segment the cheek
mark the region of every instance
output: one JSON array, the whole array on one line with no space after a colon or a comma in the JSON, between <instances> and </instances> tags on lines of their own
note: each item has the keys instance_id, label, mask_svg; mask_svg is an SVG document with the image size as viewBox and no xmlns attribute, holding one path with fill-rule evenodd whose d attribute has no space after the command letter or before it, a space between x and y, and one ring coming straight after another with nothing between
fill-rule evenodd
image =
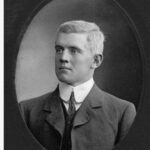
<instances>
[{"instance_id":1,"label":"cheek","mask_svg":"<svg viewBox=\"0 0 150 150\"><path fill-rule=\"evenodd\" d=\"M57 56L55 56L55 65L58 64L59 61L59 57Z\"/></svg>"},{"instance_id":2,"label":"cheek","mask_svg":"<svg viewBox=\"0 0 150 150\"><path fill-rule=\"evenodd\" d=\"M85 58L83 57L79 59L78 58L75 62L74 60L74 65L77 69L84 70L82 71L89 69L91 67L91 63L92 63L90 59L89 58Z\"/></svg>"}]
</instances>

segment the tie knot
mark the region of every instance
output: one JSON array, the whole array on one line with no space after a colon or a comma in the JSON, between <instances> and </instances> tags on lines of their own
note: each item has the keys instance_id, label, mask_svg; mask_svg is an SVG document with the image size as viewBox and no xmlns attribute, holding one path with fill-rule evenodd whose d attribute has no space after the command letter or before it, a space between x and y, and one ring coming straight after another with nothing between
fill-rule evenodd
<instances>
[{"instance_id":1,"label":"tie knot","mask_svg":"<svg viewBox=\"0 0 150 150\"><path fill-rule=\"evenodd\" d=\"M70 97L69 101L72 101L73 104L81 104L83 102L77 102L75 98L74 91L72 91Z\"/></svg>"},{"instance_id":2,"label":"tie knot","mask_svg":"<svg viewBox=\"0 0 150 150\"><path fill-rule=\"evenodd\" d=\"M69 115L71 115L72 116L75 112L76 108L75 110L75 103L74 92L72 92L69 100L69 107L68 111Z\"/></svg>"},{"instance_id":3,"label":"tie knot","mask_svg":"<svg viewBox=\"0 0 150 150\"><path fill-rule=\"evenodd\" d=\"M74 91L72 91L70 97L70 101L72 98L75 102Z\"/></svg>"},{"instance_id":4,"label":"tie knot","mask_svg":"<svg viewBox=\"0 0 150 150\"><path fill-rule=\"evenodd\" d=\"M69 104L74 105L75 105L76 100L75 102L74 92L72 91L70 96L69 103Z\"/></svg>"}]
</instances>

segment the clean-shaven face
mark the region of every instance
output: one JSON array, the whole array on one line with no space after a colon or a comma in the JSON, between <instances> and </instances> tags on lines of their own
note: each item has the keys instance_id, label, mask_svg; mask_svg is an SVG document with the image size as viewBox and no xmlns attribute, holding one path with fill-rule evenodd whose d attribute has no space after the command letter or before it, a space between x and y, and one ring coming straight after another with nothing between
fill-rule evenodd
<instances>
[{"instance_id":1,"label":"clean-shaven face","mask_svg":"<svg viewBox=\"0 0 150 150\"><path fill-rule=\"evenodd\" d=\"M74 86L78 85L86 81L92 77L93 76L94 68L93 70L92 65L94 62L94 57L88 46L87 38L87 34L73 33L68 33L70 34L64 33L59 33L57 36L55 44L56 53L55 58L55 68L56 74L58 78L61 82L64 82Z\"/></svg>"}]
</instances>

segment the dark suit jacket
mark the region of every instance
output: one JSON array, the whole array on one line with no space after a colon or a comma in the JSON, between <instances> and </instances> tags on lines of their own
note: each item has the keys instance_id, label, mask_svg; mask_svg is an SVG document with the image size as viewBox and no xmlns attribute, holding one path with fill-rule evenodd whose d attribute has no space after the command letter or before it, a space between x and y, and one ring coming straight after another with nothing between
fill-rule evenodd
<instances>
[{"instance_id":1,"label":"dark suit jacket","mask_svg":"<svg viewBox=\"0 0 150 150\"><path fill-rule=\"evenodd\" d=\"M120 99L105 92L101 90L95 85L94 85L90 92L84 101L76 114L73 125L73 128L71 134L72 146L72 150L110 150L125 136L134 120L136 112L133 104L129 102ZM58 88L53 92L34 99L21 102L20 107L25 121L28 127L32 133L41 144L48 150L59 150L61 146L61 142L64 130L65 124L64 114L58 93L59 93Z\"/></svg>"}]
</instances>

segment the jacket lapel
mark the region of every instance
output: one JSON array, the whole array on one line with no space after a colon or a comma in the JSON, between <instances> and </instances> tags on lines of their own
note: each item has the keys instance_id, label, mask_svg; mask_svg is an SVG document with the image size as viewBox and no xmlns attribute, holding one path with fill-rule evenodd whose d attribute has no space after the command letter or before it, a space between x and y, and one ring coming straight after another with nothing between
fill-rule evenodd
<instances>
[{"instance_id":1,"label":"jacket lapel","mask_svg":"<svg viewBox=\"0 0 150 150\"><path fill-rule=\"evenodd\" d=\"M83 125L89 122L91 118L92 114L94 110L102 107L103 98L103 94L101 90L94 84L94 85L87 97L86 97L84 101L77 112L75 117L73 126L75 127Z\"/></svg>"},{"instance_id":2,"label":"jacket lapel","mask_svg":"<svg viewBox=\"0 0 150 150\"><path fill-rule=\"evenodd\" d=\"M102 107L103 97L103 92L95 85L94 85L87 97L86 97L84 101L77 112L74 120L73 127L75 127L83 125L89 122L91 118L92 114L94 110L95 109L100 108ZM63 110L59 96L58 97L59 93L58 87L48 98L44 106L44 110L47 114L45 118L47 122L55 128L61 135L62 136L64 131L65 125L65 120Z\"/></svg>"},{"instance_id":3,"label":"jacket lapel","mask_svg":"<svg viewBox=\"0 0 150 150\"><path fill-rule=\"evenodd\" d=\"M59 95L59 91L58 88L51 94L53 95L50 95L46 102L44 106L44 110L47 114L45 118L46 121L58 131L61 135L62 136L64 131L65 125L65 120L63 110L60 99L58 95Z\"/></svg>"}]
</instances>

